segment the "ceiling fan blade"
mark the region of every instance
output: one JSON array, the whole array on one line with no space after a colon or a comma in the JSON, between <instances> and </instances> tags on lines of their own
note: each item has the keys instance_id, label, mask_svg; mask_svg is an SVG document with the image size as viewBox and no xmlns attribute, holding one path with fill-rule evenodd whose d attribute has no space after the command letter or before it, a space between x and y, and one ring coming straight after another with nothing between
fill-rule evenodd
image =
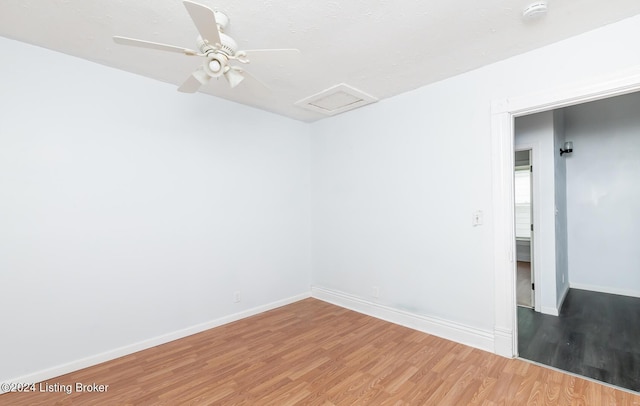
<instances>
[{"instance_id":1,"label":"ceiling fan blade","mask_svg":"<svg viewBox=\"0 0 640 406\"><path fill-rule=\"evenodd\" d=\"M215 18L215 14L213 10L205 6L188 0L184 0L183 3L202 38L211 45L222 44L218 30L218 26Z\"/></svg>"},{"instance_id":2,"label":"ceiling fan blade","mask_svg":"<svg viewBox=\"0 0 640 406\"><path fill-rule=\"evenodd\" d=\"M139 47L160 50L180 53L191 56L195 55L199 55L197 51L181 47L148 41L124 37L118 36L114 36L113 39L116 43L123 45Z\"/></svg>"},{"instance_id":3,"label":"ceiling fan blade","mask_svg":"<svg viewBox=\"0 0 640 406\"><path fill-rule=\"evenodd\" d=\"M262 97L266 96L271 93L271 88L262 81L248 71L238 67L233 66L232 69L242 74L244 78L243 85L244 88L250 88L252 93L258 96Z\"/></svg>"},{"instance_id":4,"label":"ceiling fan blade","mask_svg":"<svg viewBox=\"0 0 640 406\"><path fill-rule=\"evenodd\" d=\"M243 50L242 52L246 56L242 57L251 63L262 64L272 63L276 62L280 65L288 65L301 62L301 52L297 49L255 49L251 50Z\"/></svg>"},{"instance_id":5,"label":"ceiling fan blade","mask_svg":"<svg viewBox=\"0 0 640 406\"><path fill-rule=\"evenodd\" d=\"M199 69L192 73L187 79L177 90L184 93L193 93L197 92L200 87L208 82L210 78L203 70Z\"/></svg>"}]
</instances>

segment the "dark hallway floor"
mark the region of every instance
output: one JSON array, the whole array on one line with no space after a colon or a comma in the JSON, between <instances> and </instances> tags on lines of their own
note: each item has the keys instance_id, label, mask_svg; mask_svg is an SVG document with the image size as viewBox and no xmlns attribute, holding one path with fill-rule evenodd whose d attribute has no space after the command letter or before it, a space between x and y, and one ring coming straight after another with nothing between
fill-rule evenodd
<instances>
[{"instance_id":1,"label":"dark hallway floor","mask_svg":"<svg viewBox=\"0 0 640 406\"><path fill-rule=\"evenodd\" d=\"M640 391L640 298L623 296L571 289L568 294L558 317L537 313L531 309L518 306L518 348L520 357L636 391Z\"/></svg>"}]
</instances>

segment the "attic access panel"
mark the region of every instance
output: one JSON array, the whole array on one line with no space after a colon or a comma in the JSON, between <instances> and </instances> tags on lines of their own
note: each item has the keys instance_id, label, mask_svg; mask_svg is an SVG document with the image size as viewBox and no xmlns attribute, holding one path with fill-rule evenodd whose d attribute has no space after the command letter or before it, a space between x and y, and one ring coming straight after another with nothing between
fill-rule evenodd
<instances>
[{"instance_id":1,"label":"attic access panel","mask_svg":"<svg viewBox=\"0 0 640 406\"><path fill-rule=\"evenodd\" d=\"M346 84L342 83L324 90L318 93L298 101L294 104L303 108L326 115L330 116L358 108L378 101L378 99Z\"/></svg>"}]
</instances>

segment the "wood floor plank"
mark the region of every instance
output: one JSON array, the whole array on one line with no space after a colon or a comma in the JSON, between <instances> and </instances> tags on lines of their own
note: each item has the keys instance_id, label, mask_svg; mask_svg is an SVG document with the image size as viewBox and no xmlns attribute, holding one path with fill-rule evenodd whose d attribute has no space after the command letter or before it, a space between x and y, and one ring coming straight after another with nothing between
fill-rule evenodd
<instances>
[{"instance_id":1,"label":"wood floor plank","mask_svg":"<svg viewBox=\"0 0 640 406\"><path fill-rule=\"evenodd\" d=\"M366 316L314 299L307 299L262 314L47 381L48 384L73 385L77 382L110 385L105 393L51 392L0 394L0 405L279 405L308 405L327 406L350 405L423 405L454 406L465 405L484 406L507 405L619 405L640 406L640 396L607 387L519 360L509 359Z\"/></svg>"}]
</instances>

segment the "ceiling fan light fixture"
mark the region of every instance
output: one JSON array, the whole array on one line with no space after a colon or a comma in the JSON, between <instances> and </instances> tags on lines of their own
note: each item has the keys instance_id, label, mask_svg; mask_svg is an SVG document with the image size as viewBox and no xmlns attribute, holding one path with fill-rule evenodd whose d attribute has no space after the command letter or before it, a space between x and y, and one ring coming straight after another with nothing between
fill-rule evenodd
<instances>
[{"instance_id":1,"label":"ceiling fan light fixture","mask_svg":"<svg viewBox=\"0 0 640 406\"><path fill-rule=\"evenodd\" d=\"M209 61L208 65L210 70L215 73L217 73L221 71L222 67L221 63L218 60L214 59L210 61Z\"/></svg>"},{"instance_id":2,"label":"ceiling fan light fixture","mask_svg":"<svg viewBox=\"0 0 640 406\"><path fill-rule=\"evenodd\" d=\"M224 76L228 83L231 88L234 88L241 83L244 79L244 75L239 71L235 69L229 69L225 72Z\"/></svg>"},{"instance_id":3,"label":"ceiling fan light fixture","mask_svg":"<svg viewBox=\"0 0 640 406\"><path fill-rule=\"evenodd\" d=\"M207 56L207 60L202 67L204 71L211 77L218 77L224 74L228 65L228 61L224 54L211 54Z\"/></svg>"}]
</instances>

